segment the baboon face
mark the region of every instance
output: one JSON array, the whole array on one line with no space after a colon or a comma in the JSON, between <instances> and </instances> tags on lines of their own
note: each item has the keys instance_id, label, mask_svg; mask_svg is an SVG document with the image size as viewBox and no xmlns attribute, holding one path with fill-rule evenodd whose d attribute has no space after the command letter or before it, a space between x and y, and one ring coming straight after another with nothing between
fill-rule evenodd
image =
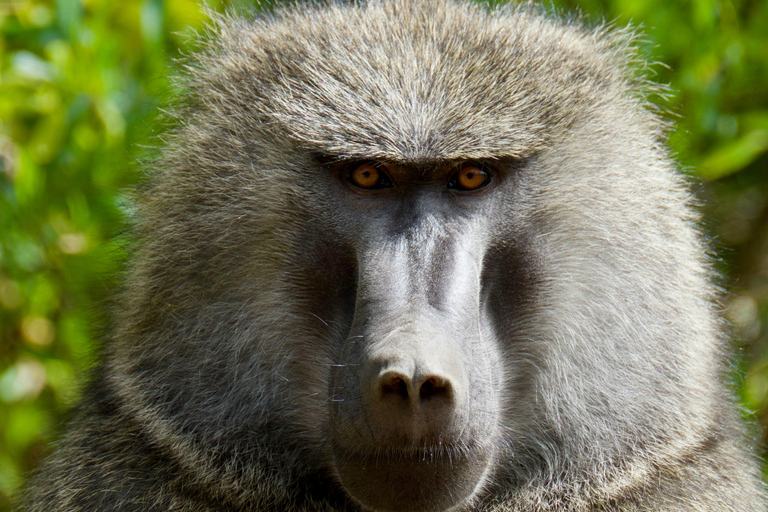
<instances>
[{"instance_id":1,"label":"baboon face","mask_svg":"<svg viewBox=\"0 0 768 512\"><path fill-rule=\"evenodd\" d=\"M419 162L328 158L311 154L302 157L303 181L291 191L304 199L290 202L301 207L301 227L289 248L288 296L283 295L283 308L299 304L293 318L299 317L323 339L305 342L305 351L291 354L302 376L312 375L327 403L327 416L313 416L324 429L320 437L328 440L331 470L347 493L372 510L422 511L445 510L471 499L492 474L499 457L508 456L509 430L528 419L535 365L525 364L527 344L517 344L518 324L533 313L541 257L532 238L535 226L528 199L531 163L512 157L458 160L438 159ZM514 408L514 419L505 413ZM321 359L324 364L306 364Z\"/></svg>"},{"instance_id":2,"label":"baboon face","mask_svg":"<svg viewBox=\"0 0 768 512\"><path fill-rule=\"evenodd\" d=\"M488 303L488 287L483 285L483 268L497 230L493 224L497 194L503 194L513 179L511 162L437 162L415 165L376 161L350 161L325 167L329 207L320 211L333 212L318 225L330 225L327 252L345 255L347 275L334 278L350 280L348 334L335 350L333 372L330 383L329 424L334 467L345 490L374 510L443 510L466 499L480 486L496 454L499 436L499 415L504 373Z\"/></svg>"}]
</instances>

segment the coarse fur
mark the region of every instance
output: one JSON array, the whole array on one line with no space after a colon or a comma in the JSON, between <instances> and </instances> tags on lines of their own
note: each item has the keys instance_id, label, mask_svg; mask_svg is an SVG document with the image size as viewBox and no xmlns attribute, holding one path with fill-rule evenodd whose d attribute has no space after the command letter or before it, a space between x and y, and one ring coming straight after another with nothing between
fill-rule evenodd
<instances>
[{"instance_id":1,"label":"coarse fur","mask_svg":"<svg viewBox=\"0 0 768 512\"><path fill-rule=\"evenodd\" d=\"M727 381L723 334L710 267L687 186L664 147L665 127L645 98L652 88L643 80L630 31L589 28L545 14L530 5L492 8L454 0L373 0L358 5L335 3L284 7L254 19L222 16L206 49L189 64L187 102L175 112L179 122L138 205L137 246L112 333L89 391L61 440L29 486L21 508L37 512L176 510L180 512L289 510L294 511L424 510L550 512L581 511L755 511L768 509L764 485ZM475 195L451 189L452 170L465 161L489 166L494 181ZM387 166L393 185L364 192L349 182L350 170L366 162Z\"/></svg>"}]
</instances>

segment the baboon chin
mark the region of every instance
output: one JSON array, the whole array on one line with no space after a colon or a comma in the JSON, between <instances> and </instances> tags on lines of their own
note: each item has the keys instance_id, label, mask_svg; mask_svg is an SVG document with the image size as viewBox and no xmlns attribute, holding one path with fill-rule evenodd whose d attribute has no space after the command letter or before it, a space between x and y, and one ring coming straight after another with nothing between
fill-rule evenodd
<instances>
[{"instance_id":1,"label":"baboon chin","mask_svg":"<svg viewBox=\"0 0 768 512\"><path fill-rule=\"evenodd\" d=\"M427 447L425 451L417 450L407 454L353 456L345 455L336 463L342 485L349 494L370 510L393 511L443 511L467 502L479 487L490 462L485 453L478 452L439 458L440 447Z\"/></svg>"},{"instance_id":2,"label":"baboon chin","mask_svg":"<svg viewBox=\"0 0 768 512\"><path fill-rule=\"evenodd\" d=\"M657 87L646 80L631 30L591 27L556 17L531 5L494 7L461 0L374 0L286 5L260 17L220 16L181 81L185 99L170 110L176 121L136 201L135 252L91 386L53 452L30 482L21 507L28 511L324 512L641 512L736 512L768 509L759 466L727 380L726 345L710 260L688 186L665 149L666 125L646 99Z\"/></svg>"}]
</instances>

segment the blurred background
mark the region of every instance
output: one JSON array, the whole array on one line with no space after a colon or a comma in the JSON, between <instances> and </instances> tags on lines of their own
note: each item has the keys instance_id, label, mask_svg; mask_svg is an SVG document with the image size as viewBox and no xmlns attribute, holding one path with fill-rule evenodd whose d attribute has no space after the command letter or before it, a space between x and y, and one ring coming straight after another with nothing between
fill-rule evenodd
<instances>
[{"instance_id":1,"label":"blurred background","mask_svg":"<svg viewBox=\"0 0 768 512\"><path fill-rule=\"evenodd\" d=\"M204 30L207 14L199 0L0 0L0 511L8 511L25 474L47 453L66 412L79 397L81 384L109 321L107 311L129 249L123 238L130 212L130 188L143 178L139 160L158 143L160 107L174 94L169 77L180 70L177 59L195 49L194 34ZM670 96L653 98L676 126L669 143L683 170L691 176L705 215L704 227L711 240L725 295L723 308L732 325L737 356L731 364L745 412L765 450L768 430L768 29L768 2L761 0L557 0L547 6L561 13L581 13L590 22L640 26L645 35L641 45L643 56L656 63L650 70L656 81L670 85ZM213 10L253 7L253 1L206 0Z\"/></svg>"}]
</instances>

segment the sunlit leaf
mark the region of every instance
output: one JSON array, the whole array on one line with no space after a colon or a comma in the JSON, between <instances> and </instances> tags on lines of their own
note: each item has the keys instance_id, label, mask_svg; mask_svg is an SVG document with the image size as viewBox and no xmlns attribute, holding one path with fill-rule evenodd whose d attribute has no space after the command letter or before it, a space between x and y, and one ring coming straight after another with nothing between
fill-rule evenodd
<instances>
[{"instance_id":1,"label":"sunlit leaf","mask_svg":"<svg viewBox=\"0 0 768 512\"><path fill-rule=\"evenodd\" d=\"M706 157L698 167L698 174L703 178L709 180L719 179L734 173L746 167L768 150L768 130L754 130L735 141L719 148Z\"/></svg>"}]
</instances>

